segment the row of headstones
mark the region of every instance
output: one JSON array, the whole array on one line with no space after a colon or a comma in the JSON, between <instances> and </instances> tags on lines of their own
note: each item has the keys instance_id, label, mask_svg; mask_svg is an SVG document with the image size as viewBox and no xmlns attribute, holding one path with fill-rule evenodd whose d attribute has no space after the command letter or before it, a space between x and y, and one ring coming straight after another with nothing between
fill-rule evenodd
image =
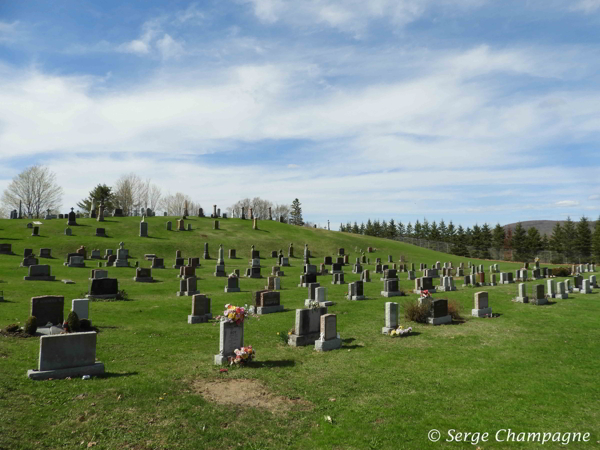
<instances>
[{"instance_id":1,"label":"row of headstones","mask_svg":"<svg viewBox=\"0 0 600 450\"><path fill-rule=\"evenodd\" d=\"M547 303L547 298L552 298L567 299L569 293L592 294L592 289L598 287L595 275L591 275L588 280L581 277L574 277L574 286L571 285L571 280L567 279L558 283L554 280L547 280L547 288L548 294L546 295L543 283L533 286L533 294L531 298L527 295L526 283L520 283L518 286L518 295L514 300L522 303L534 303L539 305Z\"/></svg>"}]
</instances>

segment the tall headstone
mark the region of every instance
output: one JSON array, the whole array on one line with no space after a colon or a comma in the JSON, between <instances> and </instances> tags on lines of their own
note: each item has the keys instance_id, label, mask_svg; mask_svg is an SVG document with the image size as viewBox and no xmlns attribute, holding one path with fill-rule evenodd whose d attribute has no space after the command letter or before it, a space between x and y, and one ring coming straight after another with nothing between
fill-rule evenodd
<instances>
[{"instance_id":1,"label":"tall headstone","mask_svg":"<svg viewBox=\"0 0 600 450\"><path fill-rule=\"evenodd\" d=\"M481 291L474 294L474 307L472 310L472 316L479 317L483 317L487 315L491 315L493 310L489 307L488 300L488 292L484 291Z\"/></svg>"},{"instance_id":2,"label":"tall headstone","mask_svg":"<svg viewBox=\"0 0 600 450\"><path fill-rule=\"evenodd\" d=\"M388 335L394 329L398 328L398 303L392 302L385 302L385 325L382 329L382 334Z\"/></svg>"},{"instance_id":3,"label":"tall headstone","mask_svg":"<svg viewBox=\"0 0 600 450\"><path fill-rule=\"evenodd\" d=\"M320 317L320 335L319 339L315 341L315 351L328 351L341 348L342 342L337 333L337 316L334 314L325 314Z\"/></svg>"}]
</instances>

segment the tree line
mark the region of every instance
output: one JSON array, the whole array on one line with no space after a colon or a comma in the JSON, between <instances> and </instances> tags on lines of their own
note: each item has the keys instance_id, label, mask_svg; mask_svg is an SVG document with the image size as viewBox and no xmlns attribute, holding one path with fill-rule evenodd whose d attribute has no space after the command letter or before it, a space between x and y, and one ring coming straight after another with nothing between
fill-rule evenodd
<instances>
[{"instance_id":1,"label":"tree line","mask_svg":"<svg viewBox=\"0 0 600 450\"><path fill-rule=\"evenodd\" d=\"M565 257L567 261L580 262L600 261L600 216L596 222L592 233L589 219L584 216L576 224L569 216L564 224L556 223L550 237L543 235L534 227L526 229L519 223L515 226L514 233L511 229L507 230L498 223L493 229L486 223L465 228L461 225L455 226L451 220L447 225L442 218L439 224L435 221L430 223L425 218L422 223L418 219L414 225L410 222L405 226L401 221L396 223L394 219L380 221L368 219L367 223L355 223L340 224L340 231L392 239L411 238L451 244L450 252L456 255L476 258L491 259L490 250L495 250L498 254L504 250L511 250L513 259L517 261L532 260L540 251L549 250Z\"/></svg>"}]
</instances>

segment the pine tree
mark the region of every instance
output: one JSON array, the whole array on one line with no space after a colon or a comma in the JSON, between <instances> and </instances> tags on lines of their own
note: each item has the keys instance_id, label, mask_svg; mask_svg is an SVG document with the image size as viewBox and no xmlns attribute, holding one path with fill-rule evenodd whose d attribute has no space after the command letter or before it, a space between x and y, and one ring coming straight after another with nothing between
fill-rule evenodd
<instances>
[{"instance_id":1,"label":"pine tree","mask_svg":"<svg viewBox=\"0 0 600 450\"><path fill-rule=\"evenodd\" d=\"M584 216L582 216L579 221L576 228L576 238L575 247L579 255L580 262L589 262L591 254L592 240L592 233L589 227L589 220Z\"/></svg>"},{"instance_id":2,"label":"pine tree","mask_svg":"<svg viewBox=\"0 0 600 450\"><path fill-rule=\"evenodd\" d=\"M498 222L493 231L492 236L492 248L499 252L503 249L506 235L505 229Z\"/></svg>"},{"instance_id":3,"label":"pine tree","mask_svg":"<svg viewBox=\"0 0 600 450\"><path fill-rule=\"evenodd\" d=\"M352 227L352 226L351 222L347 222L346 226L345 227L346 232L351 233L353 232Z\"/></svg>"},{"instance_id":4,"label":"pine tree","mask_svg":"<svg viewBox=\"0 0 600 450\"><path fill-rule=\"evenodd\" d=\"M388 229L388 225L386 221L384 219L381 224L381 228L379 236L384 238L387 237Z\"/></svg>"},{"instance_id":5,"label":"pine tree","mask_svg":"<svg viewBox=\"0 0 600 450\"><path fill-rule=\"evenodd\" d=\"M448 229L443 219L441 219L439 226L439 230L440 240L444 242L448 242Z\"/></svg>"},{"instance_id":6,"label":"pine tree","mask_svg":"<svg viewBox=\"0 0 600 450\"><path fill-rule=\"evenodd\" d=\"M447 234L447 242L449 242L453 243L455 238L456 232L456 231L455 227L452 221L450 221L448 225Z\"/></svg>"},{"instance_id":7,"label":"pine tree","mask_svg":"<svg viewBox=\"0 0 600 450\"><path fill-rule=\"evenodd\" d=\"M419 239L423 238L422 231L422 226L419 221L418 219L417 219L414 226L414 230L413 234L415 238L419 238Z\"/></svg>"},{"instance_id":8,"label":"pine tree","mask_svg":"<svg viewBox=\"0 0 600 450\"><path fill-rule=\"evenodd\" d=\"M516 226L512 238L513 256L513 260L518 261L523 261L526 259L527 243L527 233L519 221Z\"/></svg>"},{"instance_id":9,"label":"pine tree","mask_svg":"<svg viewBox=\"0 0 600 450\"><path fill-rule=\"evenodd\" d=\"M355 221L352 227L352 233L357 234L361 233L360 232L360 230L358 226L356 221Z\"/></svg>"},{"instance_id":10,"label":"pine tree","mask_svg":"<svg viewBox=\"0 0 600 450\"><path fill-rule=\"evenodd\" d=\"M490 228L488 224L484 222L484 224L481 228L481 233L480 244L481 248L480 253L480 257L486 259L490 259L489 249L491 248L492 244L492 233Z\"/></svg>"},{"instance_id":11,"label":"pine tree","mask_svg":"<svg viewBox=\"0 0 600 450\"><path fill-rule=\"evenodd\" d=\"M540 234L536 227L531 227L527 230L527 234L525 248L526 248L525 253L529 259L533 259L540 250L542 246L542 242Z\"/></svg>"},{"instance_id":12,"label":"pine tree","mask_svg":"<svg viewBox=\"0 0 600 450\"><path fill-rule=\"evenodd\" d=\"M397 234L400 238L401 237L405 236L406 232L406 228L402 222L400 221L397 225Z\"/></svg>"},{"instance_id":13,"label":"pine tree","mask_svg":"<svg viewBox=\"0 0 600 450\"><path fill-rule=\"evenodd\" d=\"M600 215L595 223L595 227L594 232L592 238L592 250L593 254L594 262L600 264Z\"/></svg>"},{"instance_id":14,"label":"pine tree","mask_svg":"<svg viewBox=\"0 0 600 450\"><path fill-rule=\"evenodd\" d=\"M302 213L301 204L298 198L295 198L291 206L291 210L292 209L290 214L291 218L289 223L294 225L303 226L304 222L302 217Z\"/></svg>"},{"instance_id":15,"label":"pine tree","mask_svg":"<svg viewBox=\"0 0 600 450\"><path fill-rule=\"evenodd\" d=\"M374 235L373 230L373 225L370 219L368 219L365 230L364 234L369 236L373 236Z\"/></svg>"},{"instance_id":16,"label":"pine tree","mask_svg":"<svg viewBox=\"0 0 600 450\"><path fill-rule=\"evenodd\" d=\"M364 235L365 233L365 228L366 230L364 223L365 222L362 222L360 228L360 234Z\"/></svg>"},{"instance_id":17,"label":"pine tree","mask_svg":"<svg viewBox=\"0 0 600 450\"><path fill-rule=\"evenodd\" d=\"M373 235L379 237L381 236L381 225L378 218L373 223Z\"/></svg>"},{"instance_id":18,"label":"pine tree","mask_svg":"<svg viewBox=\"0 0 600 450\"><path fill-rule=\"evenodd\" d=\"M406 234L404 234L408 237L414 237L414 229L411 223L412 222L409 222L406 228Z\"/></svg>"},{"instance_id":19,"label":"pine tree","mask_svg":"<svg viewBox=\"0 0 600 450\"><path fill-rule=\"evenodd\" d=\"M542 237L542 243L541 241L542 246L541 249L545 251L549 249L549 239L546 233Z\"/></svg>"},{"instance_id":20,"label":"pine tree","mask_svg":"<svg viewBox=\"0 0 600 450\"><path fill-rule=\"evenodd\" d=\"M575 258L577 233L576 228L573 222L569 216L563 225L562 240L562 244L563 252L568 262L576 262Z\"/></svg>"},{"instance_id":21,"label":"pine tree","mask_svg":"<svg viewBox=\"0 0 600 450\"><path fill-rule=\"evenodd\" d=\"M512 242L513 236L513 232L511 228L508 228L505 239L504 244L504 248L507 249L512 249L513 247Z\"/></svg>"},{"instance_id":22,"label":"pine tree","mask_svg":"<svg viewBox=\"0 0 600 450\"><path fill-rule=\"evenodd\" d=\"M469 254L466 243L466 236L465 231L461 225L459 225L454 238L454 243L451 249L451 253L460 256L469 256Z\"/></svg>"},{"instance_id":23,"label":"pine tree","mask_svg":"<svg viewBox=\"0 0 600 450\"><path fill-rule=\"evenodd\" d=\"M430 225L427 219L425 217L424 219L421 230L422 238L425 239L430 239Z\"/></svg>"},{"instance_id":24,"label":"pine tree","mask_svg":"<svg viewBox=\"0 0 600 450\"><path fill-rule=\"evenodd\" d=\"M341 222L340 224L339 231L341 232L345 232L346 230L345 231L345 227Z\"/></svg>"},{"instance_id":25,"label":"pine tree","mask_svg":"<svg viewBox=\"0 0 600 450\"><path fill-rule=\"evenodd\" d=\"M112 188L104 184L98 184L93 190L89 192L88 198L83 199L76 204L81 210L86 212L90 211L93 200L97 201L96 202L96 209L100 206L101 202L104 202L104 211L106 215L112 212L114 208L114 197L112 192Z\"/></svg>"},{"instance_id":26,"label":"pine tree","mask_svg":"<svg viewBox=\"0 0 600 450\"><path fill-rule=\"evenodd\" d=\"M436 222L435 221L431 223L429 234L429 239L433 241L440 241L441 239L439 229Z\"/></svg>"},{"instance_id":27,"label":"pine tree","mask_svg":"<svg viewBox=\"0 0 600 450\"><path fill-rule=\"evenodd\" d=\"M394 239L397 235L397 227L395 222L393 218L389 221L387 232L387 237L391 239Z\"/></svg>"},{"instance_id":28,"label":"pine tree","mask_svg":"<svg viewBox=\"0 0 600 450\"><path fill-rule=\"evenodd\" d=\"M549 248L552 252L563 253L563 245L562 247L563 239L563 229L558 221L553 228L552 234L549 241Z\"/></svg>"}]
</instances>

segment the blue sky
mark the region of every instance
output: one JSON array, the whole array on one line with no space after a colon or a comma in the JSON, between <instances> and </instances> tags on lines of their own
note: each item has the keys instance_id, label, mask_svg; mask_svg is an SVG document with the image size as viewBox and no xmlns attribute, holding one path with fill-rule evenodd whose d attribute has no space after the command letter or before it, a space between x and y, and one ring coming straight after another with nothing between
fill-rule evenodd
<instances>
[{"instance_id":1,"label":"blue sky","mask_svg":"<svg viewBox=\"0 0 600 450\"><path fill-rule=\"evenodd\" d=\"M429 0L277 0L48 2L0 0L0 190L22 169L36 163L47 164L58 176L65 191L63 210L73 205L98 183L112 184L120 175L132 172L161 186L164 193L184 192L206 208L215 203L224 208L244 197L260 197L288 205L297 196L302 203L305 219L321 224L371 219L450 221L464 225L587 216L596 219L600 213L600 0L545 1Z\"/></svg>"}]
</instances>

